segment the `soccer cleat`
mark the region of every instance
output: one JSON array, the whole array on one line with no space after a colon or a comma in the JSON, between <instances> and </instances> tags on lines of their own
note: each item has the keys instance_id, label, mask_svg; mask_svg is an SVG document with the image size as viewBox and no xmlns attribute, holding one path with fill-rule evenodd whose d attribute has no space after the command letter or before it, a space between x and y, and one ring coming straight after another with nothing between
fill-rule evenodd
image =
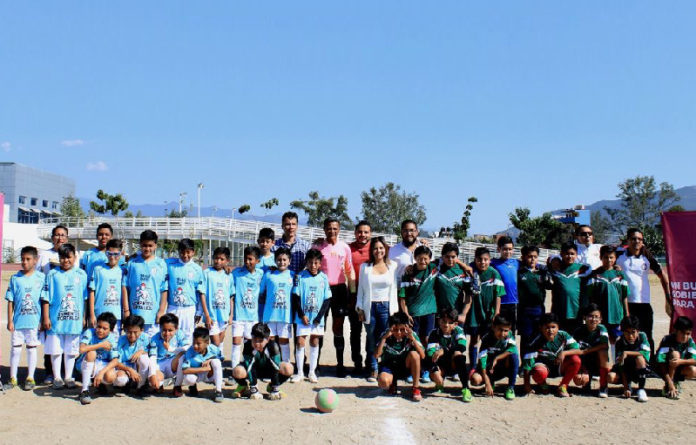
<instances>
[{"instance_id":1,"label":"soccer cleat","mask_svg":"<svg viewBox=\"0 0 696 445\"><path fill-rule=\"evenodd\" d=\"M53 389L56 390L60 390L64 389L65 385L64 381L61 379L54 379L52 385Z\"/></svg>"},{"instance_id":2,"label":"soccer cleat","mask_svg":"<svg viewBox=\"0 0 696 445\"><path fill-rule=\"evenodd\" d=\"M259 400L263 399L263 397L256 386L253 386L249 388L249 393L248 398L251 400Z\"/></svg>"},{"instance_id":3,"label":"soccer cleat","mask_svg":"<svg viewBox=\"0 0 696 445\"><path fill-rule=\"evenodd\" d=\"M510 388L507 388L505 392L505 399L510 401L515 399L515 397L516 397L514 388Z\"/></svg>"},{"instance_id":4,"label":"soccer cleat","mask_svg":"<svg viewBox=\"0 0 696 445\"><path fill-rule=\"evenodd\" d=\"M443 393L444 391L444 385L436 385L435 388L435 393Z\"/></svg>"},{"instance_id":5,"label":"soccer cleat","mask_svg":"<svg viewBox=\"0 0 696 445\"><path fill-rule=\"evenodd\" d=\"M183 391L181 386L174 386L172 393L172 396L176 398L179 398L183 396Z\"/></svg>"},{"instance_id":6,"label":"soccer cleat","mask_svg":"<svg viewBox=\"0 0 696 445\"><path fill-rule=\"evenodd\" d=\"M213 400L216 403L222 403L224 400L224 396L222 392L223 391L216 391L214 395Z\"/></svg>"},{"instance_id":7,"label":"soccer cleat","mask_svg":"<svg viewBox=\"0 0 696 445\"><path fill-rule=\"evenodd\" d=\"M76 383L74 379L66 379L65 382L65 387L68 389L72 389L76 388Z\"/></svg>"},{"instance_id":8,"label":"soccer cleat","mask_svg":"<svg viewBox=\"0 0 696 445\"><path fill-rule=\"evenodd\" d=\"M422 383L429 383L431 382L430 375L428 371L424 371L422 375L420 381Z\"/></svg>"},{"instance_id":9,"label":"soccer cleat","mask_svg":"<svg viewBox=\"0 0 696 445\"><path fill-rule=\"evenodd\" d=\"M411 384L413 383L413 377L409 375L406 379L405 378L406 383Z\"/></svg>"},{"instance_id":10,"label":"soccer cleat","mask_svg":"<svg viewBox=\"0 0 696 445\"><path fill-rule=\"evenodd\" d=\"M461 392L463 402L468 403L472 401L472 394L469 388L463 388Z\"/></svg>"},{"instance_id":11,"label":"soccer cleat","mask_svg":"<svg viewBox=\"0 0 696 445\"><path fill-rule=\"evenodd\" d=\"M416 402L420 402L422 399L422 395L420 389L414 387L412 390L412 400Z\"/></svg>"},{"instance_id":12,"label":"soccer cleat","mask_svg":"<svg viewBox=\"0 0 696 445\"><path fill-rule=\"evenodd\" d=\"M318 383L318 378L316 374L314 373L309 373L308 378L309 382L312 383Z\"/></svg>"},{"instance_id":13,"label":"soccer cleat","mask_svg":"<svg viewBox=\"0 0 696 445\"><path fill-rule=\"evenodd\" d=\"M599 398L608 398L608 388L606 387L604 388L600 388L598 395Z\"/></svg>"},{"instance_id":14,"label":"soccer cleat","mask_svg":"<svg viewBox=\"0 0 696 445\"><path fill-rule=\"evenodd\" d=\"M86 391L82 391L79 396L79 400L82 405L87 405L91 403L92 399L88 390Z\"/></svg>"},{"instance_id":15,"label":"soccer cleat","mask_svg":"<svg viewBox=\"0 0 696 445\"><path fill-rule=\"evenodd\" d=\"M9 390L14 388L18 386L18 382L16 378L10 378L10 379L7 384L4 384L3 386L5 390Z\"/></svg>"},{"instance_id":16,"label":"soccer cleat","mask_svg":"<svg viewBox=\"0 0 696 445\"><path fill-rule=\"evenodd\" d=\"M27 391L33 390L36 386L35 380L31 378L27 378L25 381L24 386L24 390Z\"/></svg>"},{"instance_id":17,"label":"soccer cleat","mask_svg":"<svg viewBox=\"0 0 696 445\"><path fill-rule=\"evenodd\" d=\"M648 397L646 392L645 390L641 388L642 389L638 389L637 394L637 398L639 402L643 402L644 403L648 401Z\"/></svg>"},{"instance_id":18,"label":"soccer cleat","mask_svg":"<svg viewBox=\"0 0 696 445\"><path fill-rule=\"evenodd\" d=\"M283 397L283 393L280 391L276 389L276 390L270 392L269 395L269 400L281 400Z\"/></svg>"},{"instance_id":19,"label":"soccer cleat","mask_svg":"<svg viewBox=\"0 0 696 445\"><path fill-rule=\"evenodd\" d=\"M304 375L298 374L294 374L290 379L290 383L298 383L303 381L304 379Z\"/></svg>"},{"instance_id":20,"label":"soccer cleat","mask_svg":"<svg viewBox=\"0 0 696 445\"><path fill-rule=\"evenodd\" d=\"M565 398L570 397L570 394L568 393L567 386L563 385L559 385L557 392L558 397Z\"/></svg>"},{"instance_id":21,"label":"soccer cleat","mask_svg":"<svg viewBox=\"0 0 696 445\"><path fill-rule=\"evenodd\" d=\"M371 371L370 375L367 377L367 381L371 383L377 382L377 371Z\"/></svg>"},{"instance_id":22,"label":"soccer cleat","mask_svg":"<svg viewBox=\"0 0 696 445\"><path fill-rule=\"evenodd\" d=\"M51 375L49 374L45 376L43 381L43 385L49 386L53 384L54 382L54 377Z\"/></svg>"},{"instance_id":23,"label":"soccer cleat","mask_svg":"<svg viewBox=\"0 0 696 445\"><path fill-rule=\"evenodd\" d=\"M192 385L188 387L188 393L189 397L198 397L198 389L196 385Z\"/></svg>"}]
</instances>

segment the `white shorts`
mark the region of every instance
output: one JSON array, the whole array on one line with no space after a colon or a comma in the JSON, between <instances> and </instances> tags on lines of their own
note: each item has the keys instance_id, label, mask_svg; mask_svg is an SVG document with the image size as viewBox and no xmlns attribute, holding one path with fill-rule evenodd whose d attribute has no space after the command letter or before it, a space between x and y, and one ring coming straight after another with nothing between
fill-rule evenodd
<instances>
[{"instance_id":1,"label":"white shorts","mask_svg":"<svg viewBox=\"0 0 696 445\"><path fill-rule=\"evenodd\" d=\"M93 378L110 363L105 361L100 360L96 360L94 363L95 365L92 373L89 378ZM84 363L87 363L85 359L80 366L84 366Z\"/></svg>"},{"instance_id":2,"label":"white shorts","mask_svg":"<svg viewBox=\"0 0 696 445\"><path fill-rule=\"evenodd\" d=\"M176 306L170 305L168 308L168 312L173 314L177 316L179 321L178 329L188 338L192 338L193 332L195 328L195 318L196 306Z\"/></svg>"},{"instance_id":3,"label":"white shorts","mask_svg":"<svg viewBox=\"0 0 696 445\"><path fill-rule=\"evenodd\" d=\"M253 321L232 321L232 337L243 337L246 339L251 339L251 330L254 325L259 322Z\"/></svg>"},{"instance_id":4,"label":"white shorts","mask_svg":"<svg viewBox=\"0 0 696 445\"><path fill-rule=\"evenodd\" d=\"M143 331L151 338L156 335L160 331L159 326L158 324L145 324L144 327Z\"/></svg>"},{"instance_id":5,"label":"white shorts","mask_svg":"<svg viewBox=\"0 0 696 445\"><path fill-rule=\"evenodd\" d=\"M209 332L210 335L216 335L222 333L223 333L227 330L228 324L229 323L221 323L213 320L211 328Z\"/></svg>"},{"instance_id":6,"label":"white shorts","mask_svg":"<svg viewBox=\"0 0 696 445\"><path fill-rule=\"evenodd\" d=\"M12 346L21 346L26 344L28 346L38 346L42 343L39 340L38 332L38 328L33 329L15 329L12 333L11 338L11 342Z\"/></svg>"},{"instance_id":7,"label":"white shorts","mask_svg":"<svg viewBox=\"0 0 696 445\"><path fill-rule=\"evenodd\" d=\"M50 355L57 355L62 354L79 356L79 346L80 334L48 334L45 339L44 346L44 353Z\"/></svg>"},{"instance_id":8,"label":"white shorts","mask_svg":"<svg viewBox=\"0 0 696 445\"><path fill-rule=\"evenodd\" d=\"M267 324L270 329L270 335L280 338L291 338L291 329L292 325L291 323L275 322L268 322Z\"/></svg>"},{"instance_id":9,"label":"white shorts","mask_svg":"<svg viewBox=\"0 0 696 445\"><path fill-rule=\"evenodd\" d=\"M324 327L320 326L298 324L296 330L296 336L324 336Z\"/></svg>"},{"instance_id":10,"label":"white shorts","mask_svg":"<svg viewBox=\"0 0 696 445\"><path fill-rule=\"evenodd\" d=\"M162 373L165 379L167 379L176 377L176 372L172 370L172 363L176 356L177 355L161 360L157 360L157 366L158 370Z\"/></svg>"}]
</instances>

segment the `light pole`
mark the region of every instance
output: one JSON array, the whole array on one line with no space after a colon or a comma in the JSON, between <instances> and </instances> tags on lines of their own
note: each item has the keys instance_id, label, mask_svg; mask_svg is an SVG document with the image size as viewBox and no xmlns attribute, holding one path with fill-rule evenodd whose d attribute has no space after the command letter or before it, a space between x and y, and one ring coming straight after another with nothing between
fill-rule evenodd
<instances>
[{"instance_id":1,"label":"light pole","mask_svg":"<svg viewBox=\"0 0 696 445\"><path fill-rule=\"evenodd\" d=\"M216 211L217 213L218 208L215 204L212 208L212 217L215 217Z\"/></svg>"},{"instance_id":2,"label":"light pole","mask_svg":"<svg viewBox=\"0 0 696 445\"><path fill-rule=\"evenodd\" d=\"M199 220L201 216L200 214L201 202L200 194L201 196L201 191L204 187L203 183L199 183L197 187L197 202L198 200L197 207L197 216Z\"/></svg>"},{"instance_id":3,"label":"light pole","mask_svg":"<svg viewBox=\"0 0 696 445\"><path fill-rule=\"evenodd\" d=\"M183 212L182 206L183 206L184 199L187 195L187 193L185 192L181 192L179 195L179 216L181 217L183 216L182 212Z\"/></svg>"},{"instance_id":4,"label":"light pole","mask_svg":"<svg viewBox=\"0 0 696 445\"><path fill-rule=\"evenodd\" d=\"M168 202L166 201L164 201L165 208L164 210L164 214L165 218L168 217L168 207L167 209Z\"/></svg>"}]
</instances>

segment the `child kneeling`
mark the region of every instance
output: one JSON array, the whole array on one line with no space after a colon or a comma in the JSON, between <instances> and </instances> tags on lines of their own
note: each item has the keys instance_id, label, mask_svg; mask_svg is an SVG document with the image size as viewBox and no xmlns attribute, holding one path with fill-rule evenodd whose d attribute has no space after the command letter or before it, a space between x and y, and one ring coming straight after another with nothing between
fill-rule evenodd
<instances>
[{"instance_id":1,"label":"child kneeling","mask_svg":"<svg viewBox=\"0 0 696 445\"><path fill-rule=\"evenodd\" d=\"M426 354L430 362L430 377L436 383L436 392L442 392L444 387L444 377L458 375L462 385L462 398L464 402L470 402L472 398L468 385L466 365L466 335L463 329L457 325L459 313L456 309L444 309L439 313L438 328L429 333Z\"/></svg>"},{"instance_id":2,"label":"child kneeling","mask_svg":"<svg viewBox=\"0 0 696 445\"><path fill-rule=\"evenodd\" d=\"M89 389L92 378L94 378L94 383L103 393L105 389L104 384L112 384L116 378L116 371L108 365L116 356L117 339L113 331L117 322L115 315L109 312L103 312L96 318L96 326L83 331L80 341L79 349L80 355L76 361L81 370L82 380L82 388L79 399L83 405L90 404L92 400Z\"/></svg>"},{"instance_id":3,"label":"child kneeling","mask_svg":"<svg viewBox=\"0 0 696 445\"><path fill-rule=\"evenodd\" d=\"M471 385L478 385L485 384L485 394L490 397L494 395L494 385L496 381L504 378L508 378L508 386L505 392L505 398L512 401L515 397L515 384L519 367L519 357L515 337L511 330L512 322L499 315L493 319L491 330L483 336L476 370L471 377Z\"/></svg>"},{"instance_id":4,"label":"child kneeling","mask_svg":"<svg viewBox=\"0 0 696 445\"><path fill-rule=\"evenodd\" d=\"M173 396L181 398L182 394L181 386L186 384L189 388L189 395L193 397L198 396L197 382L213 383L215 386L215 393L213 399L216 403L221 403L224 399L222 391L222 357L218 347L210 344L210 337L208 329L204 327L196 327L193 332L193 340L192 344L183 356L181 365L178 367Z\"/></svg>"},{"instance_id":5,"label":"child kneeling","mask_svg":"<svg viewBox=\"0 0 696 445\"><path fill-rule=\"evenodd\" d=\"M696 344L692 338L693 322L687 317L681 316L676 319L673 327L674 331L673 333L664 337L659 346L656 359L661 374L665 383L663 391L663 395L673 399L678 399L680 394L680 382L688 378L692 379L696 377Z\"/></svg>"},{"instance_id":6,"label":"child kneeling","mask_svg":"<svg viewBox=\"0 0 696 445\"><path fill-rule=\"evenodd\" d=\"M620 323L622 334L616 343L616 357L615 364L608 377L609 383L622 383L624 388L624 395L627 399L631 397L631 382L637 382L639 386L637 394L639 402L647 402L648 398L644 388L646 378L649 373L648 364L650 360L650 345L646 334L639 331L639 318L633 314L624 318Z\"/></svg>"}]
</instances>

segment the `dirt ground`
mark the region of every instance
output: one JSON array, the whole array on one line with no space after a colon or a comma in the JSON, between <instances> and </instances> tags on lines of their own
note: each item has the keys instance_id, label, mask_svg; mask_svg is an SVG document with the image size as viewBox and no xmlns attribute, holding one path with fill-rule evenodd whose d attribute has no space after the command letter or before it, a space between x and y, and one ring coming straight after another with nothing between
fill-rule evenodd
<instances>
[{"instance_id":1,"label":"dirt ground","mask_svg":"<svg viewBox=\"0 0 696 445\"><path fill-rule=\"evenodd\" d=\"M57 391L41 386L31 392L14 389L0 396L0 443L83 443L107 440L111 443L214 443L243 441L255 443L369 443L392 444L448 442L539 443L668 443L693 436L696 431L696 382L687 382L681 400L673 401L659 396L662 381L650 378L647 386L650 402L643 404L619 397L620 389L615 387L607 400L578 394L568 399L535 395L508 402L499 394L493 398L478 396L468 405L460 401L455 382L447 382L449 394L438 396L432 393L432 384L424 385L424 400L418 404L408 400L409 388L402 382L403 395L394 397L385 395L373 384L359 378L333 378L335 359L331 334L327 333L321 362L322 366L319 384L299 383L282 385L287 396L282 401L226 399L221 405L211 402L212 386L200 385L202 397L173 399L166 395L141 399L120 395L96 398L91 405L81 406L77 399L79 389ZM333 388L340 396L340 406L333 414L319 414L314 407L315 393L322 388ZM0 317L1 323L0 344L2 351L0 371L3 381L7 382L9 371L9 337L6 327L6 306L3 301ZM655 337L659 339L668 329L662 292L655 279L652 289L656 317ZM10 272L3 272L1 291L4 298ZM20 369L20 383L26 372L23 357ZM37 382L44 376L40 367L37 371ZM225 387L228 398L233 387ZM228 358L230 345L226 344L225 353Z\"/></svg>"}]
</instances>

